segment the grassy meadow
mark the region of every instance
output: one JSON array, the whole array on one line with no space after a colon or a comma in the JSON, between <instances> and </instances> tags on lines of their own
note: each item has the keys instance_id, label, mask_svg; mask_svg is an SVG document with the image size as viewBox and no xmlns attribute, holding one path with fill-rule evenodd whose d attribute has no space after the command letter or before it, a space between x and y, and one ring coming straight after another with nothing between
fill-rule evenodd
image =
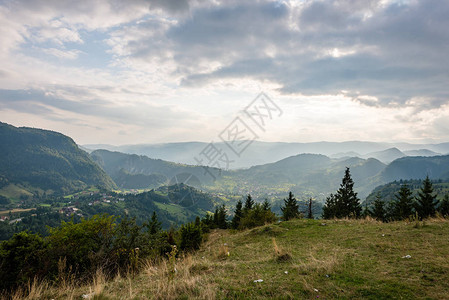
<instances>
[{"instance_id":1,"label":"grassy meadow","mask_svg":"<svg viewBox=\"0 0 449 300\"><path fill-rule=\"evenodd\" d=\"M425 221L381 223L370 219L360 220L296 220L268 225L241 232L225 230L215 230L208 235L208 239L199 251L189 255L161 262L146 262L138 274L124 274L107 281L100 271L89 284L78 286L67 277L59 288L49 287L44 283L31 284L28 290L17 292L15 298L20 299L29 294L29 299L171 299L245 299L249 298L302 299L449 299L449 220L437 218Z\"/></svg>"}]
</instances>

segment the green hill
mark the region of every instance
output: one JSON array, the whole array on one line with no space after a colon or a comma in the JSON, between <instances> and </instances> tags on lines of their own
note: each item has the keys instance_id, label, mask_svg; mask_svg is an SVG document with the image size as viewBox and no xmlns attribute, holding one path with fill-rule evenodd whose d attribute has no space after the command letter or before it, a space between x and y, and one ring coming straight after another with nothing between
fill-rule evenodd
<instances>
[{"instance_id":1,"label":"green hill","mask_svg":"<svg viewBox=\"0 0 449 300\"><path fill-rule=\"evenodd\" d=\"M227 175L220 178L213 185L209 187L212 190L216 189L222 192L238 193L243 194L250 192L257 197L265 197L265 195L283 195L290 190L300 197L314 197L324 200L325 196L336 191L339 186L346 167L350 167L355 183L355 190L359 192L361 197L366 197L372 189L379 184L372 179L381 171L385 168L385 164L375 159L363 159L355 157L342 159L331 159L327 156L315 154L301 154L281 160L277 162L254 167L244 170L229 171Z\"/></svg>"},{"instance_id":2,"label":"green hill","mask_svg":"<svg viewBox=\"0 0 449 300\"><path fill-rule=\"evenodd\" d=\"M99 276L89 285L56 289L42 289L39 296L43 298L77 298L93 296L98 299L447 299L449 272L447 237L449 226L448 220L433 220L417 223L398 222L382 223L366 220L335 220L326 222L315 220L294 220L240 232L218 230L211 233L207 241L198 252L171 262L148 263L140 273L126 278L122 277L106 282Z\"/></svg>"},{"instance_id":3,"label":"green hill","mask_svg":"<svg viewBox=\"0 0 449 300\"><path fill-rule=\"evenodd\" d=\"M113 152L106 150L96 150L91 153L91 157L104 169L119 186L130 188L134 188L151 187L166 184L172 185L180 182L184 182L199 188L203 184L208 184L213 181L213 177L217 177L224 172L216 168L207 168L207 169L214 176L207 174L206 167L181 164L166 161L159 159L153 159L146 156L131 154L127 154L119 152ZM147 176L129 176L142 174ZM190 181L185 179L190 177Z\"/></svg>"},{"instance_id":4,"label":"green hill","mask_svg":"<svg viewBox=\"0 0 449 300\"><path fill-rule=\"evenodd\" d=\"M422 186L422 182L421 178L416 180L403 180L395 181L376 187L370 194L366 199L366 204L371 205L379 194L382 200L387 203L396 200L395 196L399 191L403 184L407 184L414 196L418 196L418 192ZM435 194L437 195L437 199L440 200L445 196L443 195L449 194L449 180L433 180L432 182Z\"/></svg>"},{"instance_id":5,"label":"green hill","mask_svg":"<svg viewBox=\"0 0 449 300\"><path fill-rule=\"evenodd\" d=\"M15 190L14 199L21 195L27 195L27 191L35 193L55 193L59 194L68 193L91 186L99 186L110 189L116 186L108 175L96 164L92 160L87 153L80 149L72 139L59 133L51 131L24 127L19 128L0 122L0 166L1 188L0 193L11 197L7 190Z\"/></svg>"},{"instance_id":6,"label":"green hill","mask_svg":"<svg viewBox=\"0 0 449 300\"><path fill-rule=\"evenodd\" d=\"M380 180L385 183L396 180L405 179L403 180L414 179L423 179L427 176L432 179L449 179L449 154L444 156L422 157L404 157L394 161L385 168L380 175Z\"/></svg>"}]
</instances>

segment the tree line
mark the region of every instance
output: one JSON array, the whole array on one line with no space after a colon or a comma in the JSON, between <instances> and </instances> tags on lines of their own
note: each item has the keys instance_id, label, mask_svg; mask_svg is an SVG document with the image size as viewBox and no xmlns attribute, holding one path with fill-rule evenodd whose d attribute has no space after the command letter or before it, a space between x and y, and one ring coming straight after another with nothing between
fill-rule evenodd
<instances>
[{"instance_id":1,"label":"tree line","mask_svg":"<svg viewBox=\"0 0 449 300\"><path fill-rule=\"evenodd\" d=\"M369 216L384 222L398 220L402 220L414 217L422 220L423 219L435 216L438 211L444 217L449 216L449 196L447 193L442 201L438 201L431 181L428 176L423 182L421 188L416 197L414 197L412 192L406 183L402 185L400 189L395 196L395 200L387 204L381 199L380 194L377 195L375 200L371 209L367 207L363 210L356 192L353 191L354 183L351 177L349 168L346 168L340 187L335 194L331 194L327 198L324 206L322 215L323 219L342 218L357 218Z\"/></svg>"}]
</instances>

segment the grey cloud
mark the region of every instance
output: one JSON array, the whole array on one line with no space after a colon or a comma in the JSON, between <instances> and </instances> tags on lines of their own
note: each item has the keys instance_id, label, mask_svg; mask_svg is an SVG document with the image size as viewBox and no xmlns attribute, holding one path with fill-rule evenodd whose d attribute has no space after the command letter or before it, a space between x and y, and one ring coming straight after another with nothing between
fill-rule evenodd
<instances>
[{"instance_id":1,"label":"grey cloud","mask_svg":"<svg viewBox=\"0 0 449 300\"><path fill-rule=\"evenodd\" d=\"M130 47L138 60L158 56L170 51L182 77L181 85L197 87L221 78L243 78L248 77L263 80L267 79L282 85L280 91L285 94L298 93L308 95L335 94L345 89L355 94L373 96L379 99L378 105L404 104L414 98L426 98L427 102L419 107L423 109L440 106L449 100L449 59L447 55L449 51L449 2L433 0L391 3L387 6L382 6L380 1L347 1L309 1L300 9L278 1L238 2L223 3L218 6L200 7L192 10L190 18L180 18L178 23L165 31L156 39L152 36L135 41ZM218 61L223 65L219 69L205 72L195 67L201 63ZM336 58L325 54L335 48L348 52ZM359 101L372 106L373 102ZM267 53L271 48L273 53Z\"/></svg>"},{"instance_id":2,"label":"grey cloud","mask_svg":"<svg viewBox=\"0 0 449 300\"><path fill-rule=\"evenodd\" d=\"M195 119L185 112L176 112L171 107L165 106L154 106L142 104L138 106L118 106L104 100L96 99L77 101L70 100L59 97L46 94L45 91L37 90L0 90L0 110L13 110L24 113L41 115L56 120L60 120L59 115L53 110L55 109L83 115L99 117L114 122L125 124L131 124L142 126L147 126L153 128L168 128L172 127L174 123L178 123L190 118Z\"/></svg>"},{"instance_id":3,"label":"grey cloud","mask_svg":"<svg viewBox=\"0 0 449 300\"><path fill-rule=\"evenodd\" d=\"M150 9L155 8L157 8L165 10L172 13L177 13L184 12L188 11L190 6L188 0L149 0L150 5Z\"/></svg>"}]
</instances>

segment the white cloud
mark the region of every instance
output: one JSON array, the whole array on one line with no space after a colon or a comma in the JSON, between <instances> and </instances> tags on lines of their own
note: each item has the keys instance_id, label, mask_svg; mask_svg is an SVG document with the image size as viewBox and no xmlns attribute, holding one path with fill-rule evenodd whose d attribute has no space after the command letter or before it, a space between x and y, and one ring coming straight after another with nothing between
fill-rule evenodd
<instances>
[{"instance_id":1,"label":"white cloud","mask_svg":"<svg viewBox=\"0 0 449 300\"><path fill-rule=\"evenodd\" d=\"M449 3L435 0L419 1L366 1L344 0L302 1L236 1L139 0L127 1L59 1L32 0L24 2L8 2L0 5L0 81L1 119L14 120L13 114L32 114L34 109L44 124L53 126L65 118L73 120L69 131L82 137L89 120L102 130L124 127L120 132L128 132L129 138L153 140L186 139L209 140L238 111L262 89L281 101L298 102L302 107L280 122L279 127L286 133L267 135L266 139L282 138L286 140L319 139L446 139L444 118L448 110L449 90L447 86L449 63L446 52L449 47ZM36 99L10 101L7 97L13 97L30 90ZM307 122L297 128L298 115ZM153 136L144 135L146 128L152 128ZM201 129L200 122L207 123L206 129ZM113 137L111 132L100 137Z\"/></svg>"}]
</instances>

